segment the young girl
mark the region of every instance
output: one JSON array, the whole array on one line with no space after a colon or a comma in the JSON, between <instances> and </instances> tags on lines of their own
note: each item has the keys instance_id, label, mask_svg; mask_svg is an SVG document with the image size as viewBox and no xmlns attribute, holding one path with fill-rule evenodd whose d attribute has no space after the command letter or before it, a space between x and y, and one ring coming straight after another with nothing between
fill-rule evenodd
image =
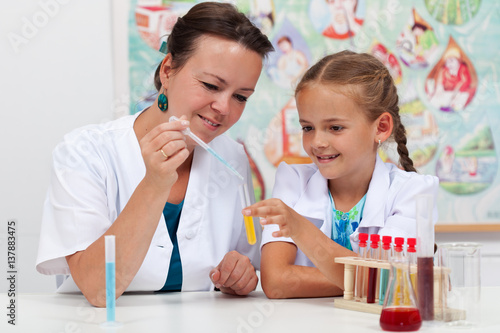
<instances>
[{"instance_id":1,"label":"young girl","mask_svg":"<svg viewBox=\"0 0 500 333\"><path fill-rule=\"evenodd\" d=\"M334 263L335 257L356 255L359 232L405 237L416 236L415 195L427 193L437 195L438 177L417 174L407 150L405 132L399 114L397 90L389 73L382 63L370 55L345 51L324 57L306 72L295 91L300 123L303 129L303 147L315 164L289 165L282 163L278 168L272 198L252 205L243 210L244 215L259 216L264 227L261 249L261 281L264 292L271 298L312 297L341 295L343 288L343 265ZM383 163L377 153L378 147L392 136L396 142L402 170L392 163ZM437 210L434 206L434 222L437 218Z\"/></svg>"}]
</instances>

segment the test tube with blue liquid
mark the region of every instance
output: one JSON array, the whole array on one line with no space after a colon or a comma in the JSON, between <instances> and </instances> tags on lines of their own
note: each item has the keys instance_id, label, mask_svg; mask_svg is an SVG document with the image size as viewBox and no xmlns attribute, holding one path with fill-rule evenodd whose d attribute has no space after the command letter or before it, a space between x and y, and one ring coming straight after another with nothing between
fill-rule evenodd
<instances>
[{"instance_id":1,"label":"test tube with blue liquid","mask_svg":"<svg viewBox=\"0 0 500 333\"><path fill-rule=\"evenodd\" d=\"M379 300L379 305L383 305L388 285L389 275L389 269L381 269L380 273ZM382 236L382 244L381 259L384 261L389 261L389 259L392 255L391 243L392 243L392 236Z\"/></svg>"},{"instance_id":2,"label":"test tube with blue liquid","mask_svg":"<svg viewBox=\"0 0 500 333\"><path fill-rule=\"evenodd\" d=\"M108 235L104 236L105 240L105 264L106 286L106 300L107 322L100 324L104 327L117 327L122 325L120 323L116 322L115 317L116 288L115 273L115 235Z\"/></svg>"}]
</instances>

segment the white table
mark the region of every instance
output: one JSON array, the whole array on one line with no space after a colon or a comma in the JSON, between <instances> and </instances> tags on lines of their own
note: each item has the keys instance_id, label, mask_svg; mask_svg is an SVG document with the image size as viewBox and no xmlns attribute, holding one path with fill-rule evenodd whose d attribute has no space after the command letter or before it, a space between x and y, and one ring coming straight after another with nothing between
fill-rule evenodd
<instances>
[{"instance_id":1,"label":"white table","mask_svg":"<svg viewBox=\"0 0 500 333\"><path fill-rule=\"evenodd\" d=\"M0 294L0 302L2 310L0 332L145 332L190 332L215 332L219 333L232 332L245 333L256 332L291 333L336 332L340 333L381 332L378 315L358 312L335 308L333 298L270 300L259 290L246 297L235 297L216 292L191 292L160 294L125 294L116 301L116 320L122 323L122 327L116 330L102 329L100 324L106 321L106 309L92 307L81 294L21 294L16 297L16 326L9 325L6 306L10 303L6 293ZM436 326L423 326L419 332L500 332L500 287L491 288L483 288L481 306L483 310L482 327L475 329L458 330Z\"/></svg>"}]
</instances>

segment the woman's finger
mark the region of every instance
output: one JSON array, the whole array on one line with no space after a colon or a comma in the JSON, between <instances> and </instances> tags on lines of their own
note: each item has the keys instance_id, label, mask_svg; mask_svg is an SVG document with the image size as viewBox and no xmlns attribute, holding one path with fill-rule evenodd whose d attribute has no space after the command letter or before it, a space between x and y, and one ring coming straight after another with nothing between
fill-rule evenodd
<instances>
[{"instance_id":1,"label":"woman's finger","mask_svg":"<svg viewBox=\"0 0 500 333\"><path fill-rule=\"evenodd\" d=\"M156 126L145 135L144 134L143 140L147 141L151 141L155 138L161 134L165 132L174 132L181 133L182 135L182 131L189 127L189 121L185 120L181 121L169 122L162 123Z\"/></svg>"},{"instance_id":2,"label":"woman's finger","mask_svg":"<svg viewBox=\"0 0 500 333\"><path fill-rule=\"evenodd\" d=\"M183 149L187 148L187 143L183 140L176 140L165 143L158 151L159 155L160 155L160 159L167 160Z\"/></svg>"}]
</instances>

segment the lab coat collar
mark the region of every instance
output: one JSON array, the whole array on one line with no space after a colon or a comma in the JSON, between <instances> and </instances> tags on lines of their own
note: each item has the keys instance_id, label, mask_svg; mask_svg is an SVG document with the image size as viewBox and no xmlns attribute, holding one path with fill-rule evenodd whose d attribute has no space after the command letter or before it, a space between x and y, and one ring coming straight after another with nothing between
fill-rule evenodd
<instances>
[{"instance_id":1,"label":"lab coat collar","mask_svg":"<svg viewBox=\"0 0 500 333\"><path fill-rule=\"evenodd\" d=\"M296 211L307 218L323 220L325 219L325 209L330 206L327 181L321 174L318 168L315 173L312 175L294 207Z\"/></svg>"},{"instance_id":2,"label":"lab coat collar","mask_svg":"<svg viewBox=\"0 0 500 333\"><path fill-rule=\"evenodd\" d=\"M388 195L390 183L390 175L389 170L385 164L377 154L376 159L376 163L369 186L363 212L362 220L359 227L383 227L385 223L384 220L384 213Z\"/></svg>"},{"instance_id":3,"label":"lab coat collar","mask_svg":"<svg viewBox=\"0 0 500 333\"><path fill-rule=\"evenodd\" d=\"M360 227L384 227L384 214L390 183L390 176L389 169L377 154L375 166L369 186L366 200L363 212L363 216ZM327 181L321 174L319 170L315 170L317 171L312 175L303 192L295 204L294 209L303 216L310 218L324 220L328 217L325 211L328 212L332 209L329 198Z\"/></svg>"}]
</instances>

